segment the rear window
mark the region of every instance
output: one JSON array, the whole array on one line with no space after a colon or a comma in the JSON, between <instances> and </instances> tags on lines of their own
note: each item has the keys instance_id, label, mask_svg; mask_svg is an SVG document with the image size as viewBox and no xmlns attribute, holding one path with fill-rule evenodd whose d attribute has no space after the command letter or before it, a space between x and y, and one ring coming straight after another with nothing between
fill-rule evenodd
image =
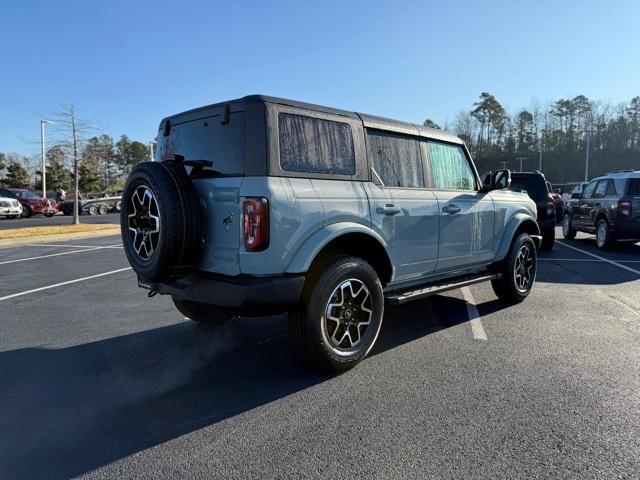
<instances>
[{"instance_id":1,"label":"rear window","mask_svg":"<svg viewBox=\"0 0 640 480\"><path fill-rule=\"evenodd\" d=\"M627 190L627 194L630 195L636 196L640 196L640 178L630 178L629 181Z\"/></svg>"},{"instance_id":2,"label":"rear window","mask_svg":"<svg viewBox=\"0 0 640 480\"><path fill-rule=\"evenodd\" d=\"M535 200L542 200L548 198L548 190L544 179L538 175L524 175L512 174L511 190L519 192L526 191L529 196L530 197Z\"/></svg>"},{"instance_id":3,"label":"rear window","mask_svg":"<svg viewBox=\"0 0 640 480\"><path fill-rule=\"evenodd\" d=\"M224 175L243 175L245 167L245 151L246 117L244 112L232 112L226 125L221 123L222 117L221 115L180 123L172 124L169 135L165 137L162 131L159 132L156 159L160 160L164 155L177 154L184 156L186 160L211 160L213 169Z\"/></svg>"},{"instance_id":4,"label":"rear window","mask_svg":"<svg viewBox=\"0 0 640 480\"><path fill-rule=\"evenodd\" d=\"M346 123L286 113L279 113L278 118L280 158L280 165L283 170L293 172L344 175L355 175L355 159L353 139L350 125Z\"/></svg>"}]
</instances>

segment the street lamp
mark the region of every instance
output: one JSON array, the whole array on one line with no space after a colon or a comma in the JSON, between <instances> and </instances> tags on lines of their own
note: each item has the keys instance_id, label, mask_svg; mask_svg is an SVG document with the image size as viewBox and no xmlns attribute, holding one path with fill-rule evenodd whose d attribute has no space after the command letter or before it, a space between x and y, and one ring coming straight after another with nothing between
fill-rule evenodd
<instances>
[{"instance_id":1,"label":"street lamp","mask_svg":"<svg viewBox=\"0 0 640 480\"><path fill-rule=\"evenodd\" d=\"M519 171L522 172L523 170L523 161L528 159L526 158L528 157L518 157L514 160L519 161L520 165Z\"/></svg>"},{"instance_id":2,"label":"street lamp","mask_svg":"<svg viewBox=\"0 0 640 480\"><path fill-rule=\"evenodd\" d=\"M41 146L42 168L41 178L42 180L42 198L46 200L46 167L45 144L45 124L54 124L54 122L46 119L40 119L41 135Z\"/></svg>"}]
</instances>

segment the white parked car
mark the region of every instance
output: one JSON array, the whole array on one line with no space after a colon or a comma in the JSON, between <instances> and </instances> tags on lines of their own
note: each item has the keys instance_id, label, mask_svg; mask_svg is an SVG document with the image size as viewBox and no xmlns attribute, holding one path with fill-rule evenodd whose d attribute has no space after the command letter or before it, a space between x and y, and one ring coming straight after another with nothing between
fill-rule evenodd
<instances>
[{"instance_id":1,"label":"white parked car","mask_svg":"<svg viewBox=\"0 0 640 480\"><path fill-rule=\"evenodd\" d=\"M0 197L0 216L4 216L10 218L16 218L20 216L22 212L22 207L18 200L12 198L4 197Z\"/></svg>"}]
</instances>

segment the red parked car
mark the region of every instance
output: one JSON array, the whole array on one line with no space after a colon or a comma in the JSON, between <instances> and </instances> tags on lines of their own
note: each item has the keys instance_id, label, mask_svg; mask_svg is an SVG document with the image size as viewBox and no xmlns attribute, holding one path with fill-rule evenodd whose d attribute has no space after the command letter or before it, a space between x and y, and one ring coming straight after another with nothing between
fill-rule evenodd
<instances>
[{"instance_id":1,"label":"red parked car","mask_svg":"<svg viewBox=\"0 0 640 480\"><path fill-rule=\"evenodd\" d=\"M50 200L41 198L36 194L26 189L14 188L9 188L7 189L2 189L2 196L13 198L17 199L21 204L23 208L21 217L29 217L35 214L42 214L48 217L50 217L56 214L58 210L58 205Z\"/></svg>"}]
</instances>

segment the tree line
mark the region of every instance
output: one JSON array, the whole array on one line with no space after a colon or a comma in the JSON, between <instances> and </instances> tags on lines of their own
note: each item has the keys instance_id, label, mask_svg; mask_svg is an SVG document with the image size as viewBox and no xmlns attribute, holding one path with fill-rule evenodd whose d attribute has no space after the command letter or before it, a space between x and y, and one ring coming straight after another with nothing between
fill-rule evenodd
<instances>
[{"instance_id":1,"label":"tree line","mask_svg":"<svg viewBox=\"0 0 640 480\"><path fill-rule=\"evenodd\" d=\"M615 105L605 102L589 99L583 95L556 100L542 105L535 101L530 107L509 114L492 93L483 92L470 110L458 112L453 121L445 123L444 129L454 132L466 142L481 173L504 167L518 171L522 159L523 170L530 171L539 169L541 159L542 171L550 181L557 183L583 180L585 175L585 160L589 151L589 164L588 177L592 178L610 171L626 169L640 169L640 96L633 97L630 101ZM423 124L437 129L441 127L428 118Z\"/></svg>"},{"instance_id":2,"label":"tree line","mask_svg":"<svg viewBox=\"0 0 640 480\"><path fill-rule=\"evenodd\" d=\"M116 142L110 135L102 134L97 136L93 136L83 141L79 149L78 176L79 190L86 193L93 192L113 192L122 189L127 176L133 167L139 163L148 160L150 156L149 146L142 142L130 139L127 135L122 135ZM41 164L40 155L28 157L12 153L0 153L0 182L10 187L41 189ZM63 144L55 144L46 150L46 170L47 190L51 192L61 189L68 191L73 191L74 172L72 155Z\"/></svg>"}]
</instances>

